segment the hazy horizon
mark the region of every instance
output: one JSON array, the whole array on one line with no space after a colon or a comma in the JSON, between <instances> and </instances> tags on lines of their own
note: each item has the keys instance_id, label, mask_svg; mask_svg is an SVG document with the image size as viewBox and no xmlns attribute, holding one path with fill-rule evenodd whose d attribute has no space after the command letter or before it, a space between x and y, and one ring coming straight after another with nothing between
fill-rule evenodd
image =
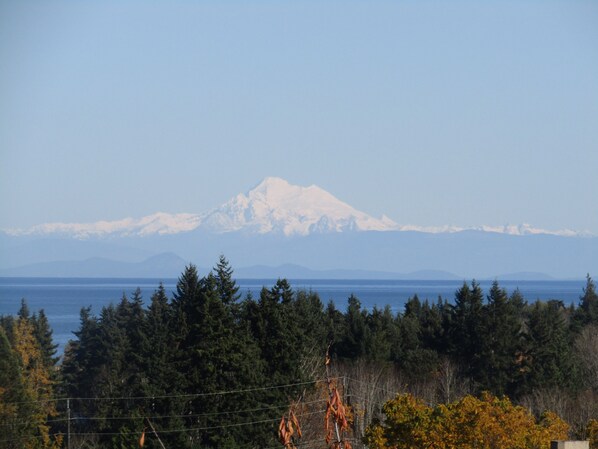
<instances>
[{"instance_id":1,"label":"hazy horizon","mask_svg":"<svg viewBox=\"0 0 598 449\"><path fill-rule=\"evenodd\" d=\"M544 230L570 229L598 234L598 126L598 2L541 2L299 2L104 2L100 3L7 1L0 4L0 55L5 62L0 77L0 228L21 228L49 222L88 222L146 216L158 211L195 213L210 210L268 176L279 176L296 185L318 185L359 210L378 218L384 214L400 225L463 227L528 223Z\"/></svg>"}]
</instances>

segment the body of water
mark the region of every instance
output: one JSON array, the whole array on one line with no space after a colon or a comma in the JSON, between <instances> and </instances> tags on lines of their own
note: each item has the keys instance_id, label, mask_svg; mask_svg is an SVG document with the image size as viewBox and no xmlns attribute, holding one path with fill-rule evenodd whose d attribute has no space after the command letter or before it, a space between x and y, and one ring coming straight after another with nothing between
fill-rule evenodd
<instances>
[{"instance_id":1,"label":"body of water","mask_svg":"<svg viewBox=\"0 0 598 449\"><path fill-rule=\"evenodd\" d=\"M0 315L16 315L20 307L21 298L25 298L32 313L44 309L54 333L54 341L59 344L59 352L63 351L64 346L79 326L79 313L82 307L92 306L92 314L98 315L102 307L119 301L124 293L128 296L139 286L146 304L160 283L160 279L134 278L0 278ZM394 312L402 312L405 302L416 293L421 300L428 299L434 302L440 297L452 303L456 289L461 287L463 281L355 280L304 280L290 280L292 288L311 290L318 293L325 305L331 299L340 310L345 310L348 297L352 294L358 297L364 307L370 309L376 306L383 307L388 304ZM586 281L503 281L499 283L510 293L518 288L527 301L558 299L568 305L572 303L577 305ZM236 279L243 297L250 291L256 299L262 287L270 288L276 281L268 279ZM170 296L176 288L177 279L163 279L163 283ZM480 281L486 295L492 282Z\"/></svg>"}]
</instances>

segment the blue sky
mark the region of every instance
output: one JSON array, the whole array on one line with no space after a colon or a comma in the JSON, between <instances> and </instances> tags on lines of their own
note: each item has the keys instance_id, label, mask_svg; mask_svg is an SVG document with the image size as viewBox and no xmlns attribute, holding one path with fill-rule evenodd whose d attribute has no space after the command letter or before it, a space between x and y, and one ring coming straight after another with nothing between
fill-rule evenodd
<instances>
[{"instance_id":1,"label":"blue sky","mask_svg":"<svg viewBox=\"0 0 598 449\"><path fill-rule=\"evenodd\" d=\"M376 216L384 214L401 224L474 226L528 223L547 229L570 228L598 233L598 2L504 1L464 2L266 1L36 2L2 1L0 10L0 227L23 227L50 221L81 222L141 216L155 212L204 212L272 175L300 185L317 184L359 209Z\"/></svg>"}]
</instances>

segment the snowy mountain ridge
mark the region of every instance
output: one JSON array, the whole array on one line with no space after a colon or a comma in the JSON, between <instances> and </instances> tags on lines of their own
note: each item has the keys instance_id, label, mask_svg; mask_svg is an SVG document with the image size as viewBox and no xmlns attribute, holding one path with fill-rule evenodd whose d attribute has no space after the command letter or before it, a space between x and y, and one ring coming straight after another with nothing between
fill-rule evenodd
<instances>
[{"instance_id":1,"label":"snowy mountain ridge","mask_svg":"<svg viewBox=\"0 0 598 449\"><path fill-rule=\"evenodd\" d=\"M146 236L156 234L173 234L190 231L196 228L200 222L200 216L196 214L181 213L173 214L159 212L140 218L128 218L111 221L101 221L90 223L49 223L37 225L27 229L9 229L4 231L8 234L13 236L28 235L46 235L51 234L66 235L81 239L92 237L106 237L111 235L128 236Z\"/></svg>"},{"instance_id":2,"label":"snowy mountain ridge","mask_svg":"<svg viewBox=\"0 0 598 449\"><path fill-rule=\"evenodd\" d=\"M385 231L397 229L397 224L386 217L376 219L358 210L339 200L328 192L315 185L304 187L292 185L280 178L268 177L246 194L240 194L218 208L202 216L202 227L215 232L247 231L262 234L273 232L288 235L307 235L313 233L321 233L351 231Z\"/></svg>"},{"instance_id":3,"label":"snowy mountain ridge","mask_svg":"<svg viewBox=\"0 0 598 449\"><path fill-rule=\"evenodd\" d=\"M282 178L269 177L245 194L239 194L219 207L202 214L184 213L172 214L160 212L140 218L127 218L119 220L88 223L46 223L26 229L9 229L3 231L12 236L57 234L83 239L94 237L168 235L201 229L215 233L241 232L260 234L276 233L287 236L354 231L410 231L432 233L453 233L470 230L516 235L548 234L563 236L580 236L589 234L568 230L551 231L535 228L528 224L516 225L467 227L451 226L427 226L399 225L384 215L378 219L356 209L315 185L304 187L292 185Z\"/></svg>"}]
</instances>

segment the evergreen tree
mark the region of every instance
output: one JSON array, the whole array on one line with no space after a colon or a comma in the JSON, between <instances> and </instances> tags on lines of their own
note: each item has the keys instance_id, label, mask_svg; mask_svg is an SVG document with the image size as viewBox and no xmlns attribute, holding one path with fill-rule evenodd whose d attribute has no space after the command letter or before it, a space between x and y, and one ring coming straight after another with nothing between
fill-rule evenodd
<instances>
[{"instance_id":1,"label":"evergreen tree","mask_svg":"<svg viewBox=\"0 0 598 449\"><path fill-rule=\"evenodd\" d=\"M26 301L23 297L21 300L21 305L17 316L21 319L28 320L30 317L30 311Z\"/></svg>"},{"instance_id":2,"label":"evergreen tree","mask_svg":"<svg viewBox=\"0 0 598 449\"><path fill-rule=\"evenodd\" d=\"M488 390L497 395L503 395L507 393L512 393L515 384L517 368L517 356L521 351L521 318L518 313L517 306L504 289L499 286L498 282L494 280L488 296L488 304L484 311L481 341L481 357L477 378L482 390Z\"/></svg>"},{"instance_id":3,"label":"evergreen tree","mask_svg":"<svg viewBox=\"0 0 598 449\"><path fill-rule=\"evenodd\" d=\"M61 388L63 396L74 398L87 397L100 397L96 382L101 369L98 353L99 339L99 324L97 318L91 315L91 307L83 307L80 312L80 325L78 331L74 332L76 339L68 342L65 348L61 369L62 384ZM98 403L89 401L76 401L70 407L80 416L99 416L97 409ZM94 423L88 422L85 425L78 423L78 431L95 431Z\"/></svg>"},{"instance_id":4,"label":"evergreen tree","mask_svg":"<svg viewBox=\"0 0 598 449\"><path fill-rule=\"evenodd\" d=\"M345 319L345 315L337 309L333 301L329 299L325 312L326 342L326 343L331 345L330 350L330 356L338 356L338 347L344 335L344 330L346 326Z\"/></svg>"},{"instance_id":5,"label":"evergreen tree","mask_svg":"<svg viewBox=\"0 0 598 449\"><path fill-rule=\"evenodd\" d=\"M398 356L397 363L407 378L413 381L429 377L435 370L438 363L438 355L435 351L425 347L422 335L421 321L423 316L423 309L418 296L415 295L409 299L405 305L405 311L399 322L400 336L400 349Z\"/></svg>"},{"instance_id":6,"label":"evergreen tree","mask_svg":"<svg viewBox=\"0 0 598 449\"><path fill-rule=\"evenodd\" d=\"M45 314L41 311L39 317L35 314L31 315L25 299L22 298L18 318L4 317L0 320L0 434L12 437L0 443L0 447L34 449L58 448L61 440L52 436L47 421L56 415L55 402L49 400L55 396L54 390L56 377L55 360L51 358L56 349L51 337L51 332Z\"/></svg>"},{"instance_id":7,"label":"evergreen tree","mask_svg":"<svg viewBox=\"0 0 598 449\"><path fill-rule=\"evenodd\" d=\"M230 305L235 303L240 299L239 288L233 278L233 270L228 261L223 255L221 255L218 263L213 270L216 283L216 287L221 301L226 305Z\"/></svg>"},{"instance_id":8,"label":"evergreen tree","mask_svg":"<svg viewBox=\"0 0 598 449\"><path fill-rule=\"evenodd\" d=\"M531 307L526 338L525 358L528 368L522 380L522 393L527 393L539 388L568 387L575 386L575 376L570 337L568 330L565 307L561 301L552 300L547 302L536 301Z\"/></svg>"},{"instance_id":9,"label":"evergreen tree","mask_svg":"<svg viewBox=\"0 0 598 449\"><path fill-rule=\"evenodd\" d=\"M259 302L253 312L257 312L252 318L252 333L259 346L263 359L267 365L266 374L274 383L282 384L295 382L302 379L302 375L299 369L303 347L297 314L292 304L293 292L287 280L280 278L270 290L263 288L260 294Z\"/></svg>"},{"instance_id":10,"label":"evergreen tree","mask_svg":"<svg viewBox=\"0 0 598 449\"><path fill-rule=\"evenodd\" d=\"M262 382L262 369L257 346L251 341L247 327L236 319L236 308L233 303L234 297L223 295L222 279L211 273L199 280L194 266L187 268L179 280L173 303L174 307L173 326L181 328L175 341L177 371L184 377L183 388L185 393L199 396L188 401L187 408L190 417L186 422L187 427L197 429L218 427L224 415L229 414L227 423L233 424L249 417L231 413L243 402L255 403L255 393L238 393L235 397L217 394L223 391L243 390ZM188 433L190 444L202 447L232 447L247 443L251 437L258 438L260 426L251 431L232 425L224 430L210 432L198 430ZM231 278L225 283L234 288L234 282Z\"/></svg>"},{"instance_id":11,"label":"evergreen tree","mask_svg":"<svg viewBox=\"0 0 598 449\"><path fill-rule=\"evenodd\" d=\"M146 404L145 411L150 416L163 416L167 417L152 422L158 433L165 429L175 429L184 427L184 420L176 415L182 415L181 410L186 410L185 403L185 398L177 398L176 395L181 394L184 377L175 367L174 360L174 337L171 331L173 313L164 287L162 282L153 294L144 320L141 325L144 338L140 340L139 375L140 373L139 396L153 397L152 401ZM174 447L183 448L188 447L184 432L162 434L161 439L167 447ZM148 439L149 448L159 448L159 444Z\"/></svg>"},{"instance_id":12,"label":"evergreen tree","mask_svg":"<svg viewBox=\"0 0 598 449\"><path fill-rule=\"evenodd\" d=\"M573 316L572 327L575 332L579 332L585 326L592 324L598 324L598 295L595 284L592 278L587 273L586 280L586 285L583 290L583 294L580 298L580 303Z\"/></svg>"},{"instance_id":13,"label":"evergreen tree","mask_svg":"<svg viewBox=\"0 0 598 449\"><path fill-rule=\"evenodd\" d=\"M317 293L310 291L300 290L296 292L292 307L292 313L296 318L296 328L299 333L298 337L301 342L302 349L301 362L307 369L301 376L311 376L316 366L321 366L321 360L328 344L326 322L322 301Z\"/></svg>"},{"instance_id":14,"label":"evergreen tree","mask_svg":"<svg viewBox=\"0 0 598 449\"><path fill-rule=\"evenodd\" d=\"M418 295L414 293L414 296L410 297L405 304L404 309L404 317L411 317L419 321L422 311L422 305Z\"/></svg>"},{"instance_id":15,"label":"evergreen tree","mask_svg":"<svg viewBox=\"0 0 598 449\"><path fill-rule=\"evenodd\" d=\"M91 355L92 349L96 342L98 326L97 319L91 315L91 306L80 309L80 325L78 331L74 332L76 339L68 342L66 346L61 369L64 382L66 389L65 395L72 397L87 397L91 396L88 385L91 385L93 381L86 385L84 381L92 376L91 368L93 364Z\"/></svg>"},{"instance_id":16,"label":"evergreen tree","mask_svg":"<svg viewBox=\"0 0 598 449\"><path fill-rule=\"evenodd\" d=\"M482 348L481 347L483 335L482 325L483 307L483 293L478 283L474 279L469 288L466 282L456 293L451 323L452 327L450 333L453 355L461 367L464 375L472 381L476 380L477 374L480 370L480 366L482 355Z\"/></svg>"},{"instance_id":17,"label":"evergreen tree","mask_svg":"<svg viewBox=\"0 0 598 449\"><path fill-rule=\"evenodd\" d=\"M195 374L191 372L195 363L199 363L197 349L198 339L197 330L202 328L193 325L202 322L205 315L205 302L202 298L200 280L195 265L189 265L184 270L177 283L172 303L172 318L169 329L174 341L173 354L174 364L177 370L182 373L185 378L185 384L183 388L188 391L195 385L198 385L201 379L195 378Z\"/></svg>"},{"instance_id":18,"label":"evergreen tree","mask_svg":"<svg viewBox=\"0 0 598 449\"><path fill-rule=\"evenodd\" d=\"M210 375L214 377L214 391L236 391L243 390L263 384L263 366L259 359L259 350L256 344L251 340L247 327L237 323L235 319L236 307L230 300L223 302L217 281L208 295L208 311L209 317L206 324L211 334L205 337L211 344L206 357L211 363ZM254 429L247 429L231 426L226 429L211 433L204 440L204 444L214 448L243 446L263 438L263 426L258 426ZM212 411L223 413L238 410L240 406L245 408L249 405L259 403L259 392L240 392L234 396L229 395L213 397ZM227 423L234 424L249 421L253 416L249 413L242 414L230 414ZM221 423L221 417L213 416L206 421L207 427L216 426Z\"/></svg>"},{"instance_id":19,"label":"evergreen tree","mask_svg":"<svg viewBox=\"0 0 598 449\"><path fill-rule=\"evenodd\" d=\"M442 353L445 346L445 342L446 338L443 326L443 319L441 311L443 306L441 302L437 304L430 305L429 301L426 299L421 307L421 311L419 315L419 323L421 335L422 345L425 348L434 351L438 353Z\"/></svg>"},{"instance_id":20,"label":"evergreen tree","mask_svg":"<svg viewBox=\"0 0 598 449\"><path fill-rule=\"evenodd\" d=\"M201 288L199 275L195 266L192 264L187 266L181 276L179 277L173 299L173 305L176 316L175 327L172 331L181 338L185 338L185 334L189 332L190 319L197 313L198 302Z\"/></svg>"},{"instance_id":21,"label":"evergreen tree","mask_svg":"<svg viewBox=\"0 0 598 449\"><path fill-rule=\"evenodd\" d=\"M59 357L54 357L57 351L58 345L53 343L53 333L43 309L40 309L38 314L34 314L32 317L32 321L34 328L34 335L37 340L41 350L44 364L54 373L56 365L59 360Z\"/></svg>"},{"instance_id":22,"label":"evergreen tree","mask_svg":"<svg viewBox=\"0 0 598 449\"><path fill-rule=\"evenodd\" d=\"M140 288L137 288L133 293L128 301L125 295L117 308L117 319L126 336L126 347L123 348L127 363L124 369L123 378L127 379L126 384L129 395L136 396L141 395L142 391L142 370L144 354L143 350L147 345L148 336L145 331L146 329L145 324L146 314L144 309L143 300Z\"/></svg>"},{"instance_id":23,"label":"evergreen tree","mask_svg":"<svg viewBox=\"0 0 598 449\"><path fill-rule=\"evenodd\" d=\"M384 363L392 360L393 348L398 343L398 330L394 322L394 318L391 311L390 306L386 306L382 311L378 307L374 307L371 314L366 317L366 322L368 330L366 334L366 358L372 360Z\"/></svg>"},{"instance_id":24,"label":"evergreen tree","mask_svg":"<svg viewBox=\"0 0 598 449\"><path fill-rule=\"evenodd\" d=\"M21 449L35 433L35 429L30 419L31 409L30 397L26 394L22 372L18 357L10 344L4 328L0 325L0 439L7 441L0 442L0 447L4 449Z\"/></svg>"},{"instance_id":25,"label":"evergreen tree","mask_svg":"<svg viewBox=\"0 0 598 449\"><path fill-rule=\"evenodd\" d=\"M0 326L4 329L6 336L9 340L9 344L14 345L14 341L11 341L12 337L14 334L13 330L16 321L14 316L10 315L5 316L1 315L0 316Z\"/></svg>"},{"instance_id":26,"label":"evergreen tree","mask_svg":"<svg viewBox=\"0 0 598 449\"><path fill-rule=\"evenodd\" d=\"M35 336L33 326L29 318L23 318L28 315L23 314L18 319L13 329L15 345L14 350L23 374L23 388L28 404L21 404L27 408L27 418L28 426L33 431L29 434L36 438L20 441L21 447L26 449L41 448L58 448L60 441L51 436L47 420L57 415L54 399L54 383L51 378L51 374L43 359L43 355Z\"/></svg>"},{"instance_id":27,"label":"evergreen tree","mask_svg":"<svg viewBox=\"0 0 598 449\"><path fill-rule=\"evenodd\" d=\"M345 316L345 329L343 338L338 347L337 352L340 358L357 359L366 356L366 342L368 338L368 329L366 321L368 315L367 311L361 309L361 303L357 297L351 294L348 300L348 304Z\"/></svg>"},{"instance_id":28,"label":"evergreen tree","mask_svg":"<svg viewBox=\"0 0 598 449\"><path fill-rule=\"evenodd\" d=\"M301 320L311 321L311 317L298 318L298 310L307 310L310 316L319 303L319 298L301 295L300 304L295 304L294 294L287 281L279 279L271 289L263 287L257 301L247 296L242 305L243 321L248 324L251 336L260 354L256 359L261 361L263 368L260 383L268 385L292 385L306 380L309 373L308 364L311 340L302 341L309 329L301 329ZM254 403L288 407L289 400L296 398L305 386L294 385L286 388L267 389L254 395ZM253 444L257 446L267 446L275 444L270 432L261 434ZM267 417L258 412L255 417Z\"/></svg>"}]
</instances>

